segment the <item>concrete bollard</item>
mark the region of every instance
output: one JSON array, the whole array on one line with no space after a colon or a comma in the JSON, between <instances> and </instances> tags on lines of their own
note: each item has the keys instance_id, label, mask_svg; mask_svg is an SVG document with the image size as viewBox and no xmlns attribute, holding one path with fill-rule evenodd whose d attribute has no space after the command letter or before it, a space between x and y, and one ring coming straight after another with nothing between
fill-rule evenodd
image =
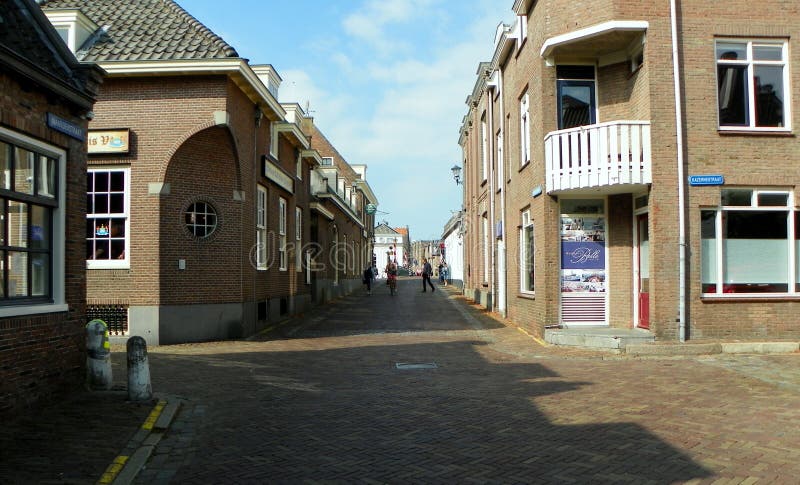
<instances>
[{"instance_id":1,"label":"concrete bollard","mask_svg":"<svg viewBox=\"0 0 800 485\"><path fill-rule=\"evenodd\" d=\"M135 336L128 339L127 344L127 363L128 385L128 399L131 401L145 401L151 399L153 395L152 390L147 353L146 342L144 338L139 336Z\"/></svg>"},{"instance_id":2,"label":"concrete bollard","mask_svg":"<svg viewBox=\"0 0 800 485\"><path fill-rule=\"evenodd\" d=\"M110 348L108 328L105 322L99 319L94 319L86 325L86 335L87 363L86 385L89 390L107 390L111 389L113 381L112 376L112 370L110 356Z\"/></svg>"}]
</instances>

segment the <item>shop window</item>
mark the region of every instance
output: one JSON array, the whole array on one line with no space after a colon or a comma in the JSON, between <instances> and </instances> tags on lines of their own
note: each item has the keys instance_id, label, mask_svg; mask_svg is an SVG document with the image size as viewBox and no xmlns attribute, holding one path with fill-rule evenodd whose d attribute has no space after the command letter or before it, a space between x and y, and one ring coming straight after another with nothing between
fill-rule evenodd
<instances>
[{"instance_id":1,"label":"shop window","mask_svg":"<svg viewBox=\"0 0 800 485\"><path fill-rule=\"evenodd\" d=\"M702 290L705 295L750 294L757 293L778 294L795 293L799 291L800 273L796 262L800 241L798 234L798 212L788 202L793 199L790 192L759 189L723 189L720 208L701 210L701 268Z\"/></svg>"}]
</instances>

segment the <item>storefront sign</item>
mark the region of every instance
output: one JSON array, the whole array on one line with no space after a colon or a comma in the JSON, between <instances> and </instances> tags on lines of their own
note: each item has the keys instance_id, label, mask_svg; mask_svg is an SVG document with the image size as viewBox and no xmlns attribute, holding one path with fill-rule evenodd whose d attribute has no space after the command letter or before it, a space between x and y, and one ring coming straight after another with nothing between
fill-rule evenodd
<instances>
[{"instance_id":1,"label":"storefront sign","mask_svg":"<svg viewBox=\"0 0 800 485\"><path fill-rule=\"evenodd\" d=\"M271 180L288 192L293 194L293 181L291 177L265 157L263 159L263 164L264 176Z\"/></svg>"},{"instance_id":2,"label":"storefront sign","mask_svg":"<svg viewBox=\"0 0 800 485\"><path fill-rule=\"evenodd\" d=\"M129 153L129 129L121 129L119 130L89 130L88 137L88 154L115 153Z\"/></svg>"},{"instance_id":3,"label":"storefront sign","mask_svg":"<svg viewBox=\"0 0 800 485\"><path fill-rule=\"evenodd\" d=\"M65 134L75 139L83 141L85 138L85 130L81 127L56 115L52 113L47 113L47 123L48 127Z\"/></svg>"},{"instance_id":4,"label":"storefront sign","mask_svg":"<svg viewBox=\"0 0 800 485\"><path fill-rule=\"evenodd\" d=\"M604 293L606 272L605 265L605 217L593 215L584 215L573 217L569 215L561 215L561 293Z\"/></svg>"},{"instance_id":5,"label":"storefront sign","mask_svg":"<svg viewBox=\"0 0 800 485\"><path fill-rule=\"evenodd\" d=\"M724 179L723 175L690 175L689 178L689 184L692 186L709 186L724 185Z\"/></svg>"},{"instance_id":6,"label":"storefront sign","mask_svg":"<svg viewBox=\"0 0 800 485\"><path fill-rule=\"evenodd\" d=\"M605 269L605 264L604 243L585 241L581 242L567 241L562 241L562 269Z\"/></svg>"},{"instance_id":7,"label":"storefront sign","mask_svg":"<svg viewBox=\"0 0 800 485\"><path fill-rule=\"evenodd\" d=\"M366 205L366 213L370 215L375 214L377 210L377 208L375 204L371 204L371 203Z\"/></svg>"}]
</instances>

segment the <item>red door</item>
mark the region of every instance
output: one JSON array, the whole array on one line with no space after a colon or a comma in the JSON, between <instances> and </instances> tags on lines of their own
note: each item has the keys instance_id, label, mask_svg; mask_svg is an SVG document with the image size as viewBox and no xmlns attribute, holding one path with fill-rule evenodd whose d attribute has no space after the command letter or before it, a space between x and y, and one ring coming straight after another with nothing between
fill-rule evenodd
<instances>
[{"instance_id":1,"label":"red door","mask_svg":"<svg viewBox=\"0 0 800 485\"><path fill-rule=\"evenodd\" d=\"M637 260L638 278L638 328L649 329L649 241L648 218L647 213L637 216L637 239L638 256Z\"/></svg>"}]
</instances>

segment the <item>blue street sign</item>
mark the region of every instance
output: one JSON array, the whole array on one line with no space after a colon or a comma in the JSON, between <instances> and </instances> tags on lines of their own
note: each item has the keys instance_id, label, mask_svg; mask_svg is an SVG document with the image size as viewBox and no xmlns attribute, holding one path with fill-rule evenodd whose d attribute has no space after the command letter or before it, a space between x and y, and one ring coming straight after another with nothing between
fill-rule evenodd
<instances>
[{"instance_id":1,"label":"blue street sign","mask_svg":"<svg viewBox=\"0 0 800 485\"><path fill-rule=\"evenodd\" d=\"M723 175L690 175L689 178L689 184L692 186L707 186L724 185L724 179Z\"/></svg>"}]
</instances>

